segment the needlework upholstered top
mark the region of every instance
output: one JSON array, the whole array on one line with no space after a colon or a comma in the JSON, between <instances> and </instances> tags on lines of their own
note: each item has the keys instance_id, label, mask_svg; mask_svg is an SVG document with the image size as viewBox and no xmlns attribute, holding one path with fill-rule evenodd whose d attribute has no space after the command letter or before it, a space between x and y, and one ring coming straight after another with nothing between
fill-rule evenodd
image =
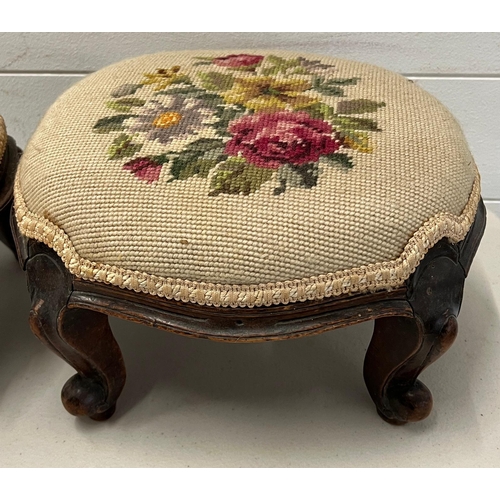
<instances>
[{"instance_id":1,"label":"needlework upholstered top","mask_svg":"<svg viewBox=\"0 0 500 500\"><path fill-rule=\"evenodd\" d=\"M26 149L19 166L15 190L16 215L21 232L52 247L75 276L172 299L217 306L261 306L398 287L412 273L429 248L444 236L455 242L464 238L473 220L479 199L479 176L460 127L445 107L415 84L394 73L367 64L307 54L262 51L188 52L153 54L120 62L90 75L63 94L48 111Z\"/></svg>"}]
</instances>

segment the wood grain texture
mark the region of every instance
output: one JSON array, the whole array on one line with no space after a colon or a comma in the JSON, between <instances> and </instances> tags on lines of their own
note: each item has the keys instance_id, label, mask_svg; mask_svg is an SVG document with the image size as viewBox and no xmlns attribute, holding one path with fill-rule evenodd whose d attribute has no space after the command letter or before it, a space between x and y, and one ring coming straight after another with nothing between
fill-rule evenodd
<instances>
[{"instance_id":1,"label":"wood grain texture","mask_svg":"<svg viewBox=\"0 0 500 500\"><path fill-rule=\"evenodd\" d=\"M286 305L252 308L217 308L163 299L148 295L101 284L73 279L73 292L68 303L69 307L84 308L155 327L173 333L219 341L245 343L291 339L325 332L350 325L388 315L412 316L412 311L405 299L405 287L391 292L381 292L370 294L330 298L316 301L308 301Z\"/></svg>"}]
</instances>

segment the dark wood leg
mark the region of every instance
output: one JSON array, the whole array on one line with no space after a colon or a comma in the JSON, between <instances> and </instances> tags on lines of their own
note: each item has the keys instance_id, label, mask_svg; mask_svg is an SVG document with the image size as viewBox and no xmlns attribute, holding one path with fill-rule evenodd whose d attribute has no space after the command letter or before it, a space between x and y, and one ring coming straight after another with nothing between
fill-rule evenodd
<instances>
[{"instance_id":1,"label":"dark wood leg","mask_svg":"<svg viewBox=\"0 0 500 500\"><path fill-rule=\"evenodd\" d=\"M408 300L413 309L414 317L387 317L376 320L374 334L365 359L364 376L367 387L381 417L388 422L397 425L418 421L427 417L432 409L432 396L428 388L416 378L424 369L446 352L456 338L457 332L457 318L460 308L465 277L465 271L460 262L460 248L443 240L431 249L414 274L409 284Z\"/></svg>"},{"instance_id":2,"label":"dark wood leg","mask_svg":"<svg viewBox=\"0 0 500 500\"><path fill-rule=\"evenodd\" d=\"M33 243L30 249L31 256L27 259L26 268L32 306L30 317L30 325L35 335L45 344L78 371L67 381L62 390L62 400L67 411L74 415L85 415L95 420L105 420L114 413L117 400L124 386L126 374L121 351L112 334L106 315L98 312L67 306L72 290L72 278L59 257L52 251L43 245Z\"/></svg>"},{"instance_id":3,"label":"dark wood leg","mask_svg":"<svg viewBox=\"0 0 500 500\"><path fill-rule=\"evenodd\" d=\"M441 331L426 331L418 321L408 318L385 318L376 320L374 335L366 356L364 374L367 387L381 417L389 423L397 425L423 420L430 414L433 404L431 392L417 377L424 369L443 354L451 345L457 336L457 322L455 317L450 316Z\"/></svg>"}]
</instances>

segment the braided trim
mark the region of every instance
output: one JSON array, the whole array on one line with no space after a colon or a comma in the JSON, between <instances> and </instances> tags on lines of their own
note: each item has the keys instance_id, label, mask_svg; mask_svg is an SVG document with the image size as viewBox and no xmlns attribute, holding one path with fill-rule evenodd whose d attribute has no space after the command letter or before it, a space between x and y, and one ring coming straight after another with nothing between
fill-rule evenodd
<instances>
[{"instance_id":1,"label":"braided trim","mask_svg":"<svg viewBox=\"0 0 500 500\"><path fill-rule=\"evenodd\" d=\"M31 212L27 207L17 177L15 184L15 213L20 232L25 236L45 244L55 251L72 274L85 280L95 281L174 300L218 307L253 307L292 303L318 299L345 294L372 292L397 288L412 274L429 249L446 236L454 244L464 239L474 220L480 198L480 177L477 171L469 199L461 215L442 213L432 217L420 227L409 240L400 256L395 260L308 278L256 285L224 285L161 277L137 271L133 271L91 261L80 256L65 231L46 219Z\"/></svg>"}]
</instances>

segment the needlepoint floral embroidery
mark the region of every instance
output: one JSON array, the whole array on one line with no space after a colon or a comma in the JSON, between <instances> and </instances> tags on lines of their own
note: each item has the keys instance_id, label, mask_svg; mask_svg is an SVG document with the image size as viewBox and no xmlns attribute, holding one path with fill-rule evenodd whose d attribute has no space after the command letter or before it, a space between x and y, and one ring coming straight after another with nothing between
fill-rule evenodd
<instances>
[{"instance_id":1,"label":"needlepoint floral embroidery","mask_svg":"<svg viewBox=\"0 0 500 500\"><path fill-rule=\"evenodd\" d=\"M230 123L229 131L232 135L232 139L226 143L225 153L234 156L242 156L251 164L261 168L278 169L285 164L302 165L318 161L320 156L332 154L341 147L341 139L333 130L331 125L322 120L312 118L307 112L280 111L271 113L261 113L244 116Z\"/></svg>"},{"instance_id":2,"label":"needlepoint floral embroidery","mask_svg":"<svg viewBox=\"0 0 500 500\"><path fill-rule=\"evenodd\" d=\"M348 170L354 166L353 150L366 154L373 152L371 134L381 131L372 116L386 103L365 99L349 99L346 94L359 83L360 78L338 78L334 66L302 57L284 58L272 55L232 54L218 57L195 57L189 70L180 66L158 69L153 73L145 73L138 82L127 83L114 89L106 105L114 114L98 119L93 128L95 133L116 134L107 150L109 159L125 161L121 166L142 182L158 182L163 169L168 169L167 182L180 182L195 176L206 179L208 196L231 195L247 195L260 189L264 183L274 182L273 195L282 195L289 188L314 188L325 168L340 168ZM149 153L153 149L158 153Z\"/></svg>"},{"instance_id":3,"label":"needlepoint floral embroidery","mask_svg":"<svg viewBox=\"0 0 500 500\"><path fill-rule=\"evenodd\" d=\"M239 55L231 55L223 57L217 57L212 60L213 64L224 67L237 68L247 68L255 66L261 63L264 57L259 55L237 54Z\"/></svg>"}]
</instances>

